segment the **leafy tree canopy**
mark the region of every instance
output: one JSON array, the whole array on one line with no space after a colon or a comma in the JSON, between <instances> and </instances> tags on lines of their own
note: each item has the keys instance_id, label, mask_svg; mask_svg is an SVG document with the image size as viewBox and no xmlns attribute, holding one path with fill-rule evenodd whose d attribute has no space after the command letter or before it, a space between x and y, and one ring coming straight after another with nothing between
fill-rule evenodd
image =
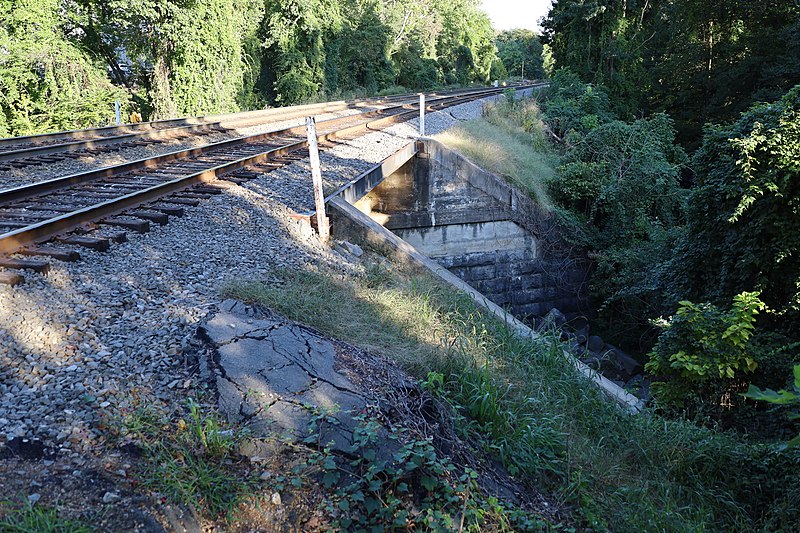
<instances>
[{"instance_id":1,"label":"leafy tree canopy","mask_svg":"<svg viewBox=\"0 0 800 533\"><path fill-rule=\"evenodd\" d=\"M122 101L124 113L135 109L152 118L227 112L345 94L374 93L401 85L411 91L449 84L486 83L499 67L494 31L478 0L220 0L0 0L0 135L14 135L111 123L115 100Z\"/></svg>"}]
</instances>

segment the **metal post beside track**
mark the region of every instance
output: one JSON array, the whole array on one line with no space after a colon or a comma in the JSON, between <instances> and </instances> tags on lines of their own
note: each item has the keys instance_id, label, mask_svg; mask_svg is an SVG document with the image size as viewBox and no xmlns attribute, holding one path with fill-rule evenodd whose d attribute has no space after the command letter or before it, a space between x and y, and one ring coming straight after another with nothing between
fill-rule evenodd
<instances>
[{"instance_id":1,"label":"metal post beside track","mask_svg":"<svg viewBox=\"0 0 800 533\"><path fill-rule=\"evenodd\" d=\"M419 132L420 136L425 137L425 97L424 93L420 93L420 105Z\"/></svg>"},{"instance_id":2,"label":"metal post beside track","mask_svg":"<svg viewBox=\"0 0 800 533\"><path fill-rule=\"evenodd\" d=\"M330 235L329 222L325 210L325 199L322 180L321 169L317 140L316 126L314 117L306 117L306 126L311 169L315 201L317 225L320 240L324 242L328 240Z\"/></svg>"}]
</instances>

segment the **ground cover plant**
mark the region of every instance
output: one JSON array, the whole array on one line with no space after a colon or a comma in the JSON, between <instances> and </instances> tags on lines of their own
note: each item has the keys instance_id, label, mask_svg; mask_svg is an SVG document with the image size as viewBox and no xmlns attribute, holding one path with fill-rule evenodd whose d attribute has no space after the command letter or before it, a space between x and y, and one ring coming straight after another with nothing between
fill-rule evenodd
<instances>
[{"instance_id":1,"label":"ground cover plant","mask_svg":"<svg viewBox=\"0 0 800 533\"><path fill-rule=\"evenodd\" d=\"M638 530L694 531L703 530L790 530L797 520L800 498L798 491L799 453L778 453L775 445L750 443L738 437L649 413L633 417L609 402L564 359L562 348L556 340L524 341L513 336L503 325L481 313L470 300L426 276L403 272L377 261L362 278L316 273L286 273L281 284L239 283L228 287L227 294L269 306L288 316L308 322L326 333L395 359L453 407L461 431L495 456L518 479L540 489L564 506L582 529L623 531Z\"/></svg>"},{"instance_id":2,"label":"ground cover plant","mask_svg":"<svg viewBox=\"0 0 800 533\"><path fill-rule=\"evenodd\" d=\"M4 502L0 509L0 532L5 533L89 533L93 530L87 525L77 521L60 517L57 510L39 505L33 504L26 499L22 504L10 502Z\"/></svg>"},{"instance_id":3,"label":"ground cover plant","mask_svg":"<svg viewBox=\"0 0 800 533\"><path fill-rule=\"evenodd\" d=\"M394 425L387 433L381 421L360 414L352 443L344 456L319 440L318 430L322 421L329 423L331 413L320 412L312 419L309 435L303 442L291 445L294 451L302 454L304 460L292 469L292 476L282 476L275 487L281 491L287 483L298 488L312 483L325 488L316 508L328 519L328 530L368 531L403 530L449 531L453 530L483 532L506 531L536 532L556 529L554 525L530 510L526 511L484 494L477 481L479 474L470 468L456 465L437 451L432 442L432 437L423 437L409 428ZM390 456L380 450L388 447L395 450Z\"/></svg>"},{"instance_id":4,"label":"ground cover plant","mask_svg":"<svg viewBox=\"0 0 800 533\"><path fill-rule=\"evenodd\" d=\"M257 481L246 459L239 454L239 446L247 435L241 429L229 426L212 410L191 399L173 416L143 401L121 419L112 431L113 439L122 444L132 444L141 450L142 460L138 464L136 483L169 502L193 508L202 516L211 520L222 518L232 521L239 506L257 495Z\"/></svg>"}]
</instances>

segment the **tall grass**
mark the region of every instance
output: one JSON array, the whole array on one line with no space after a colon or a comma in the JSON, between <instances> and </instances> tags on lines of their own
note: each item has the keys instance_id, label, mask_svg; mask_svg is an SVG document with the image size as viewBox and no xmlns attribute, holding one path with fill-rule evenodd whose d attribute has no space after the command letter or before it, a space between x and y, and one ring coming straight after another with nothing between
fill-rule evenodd
<instances>
[{"instance_id":1,"label":"tall grass","mask_svg":"<svg viewBox=\"0 0 800 533\"><path fill-rule=\"evenodd\" d=\"M526 191L546 210L553 210L553 204L547 193L546 183L554 177L557 158L551 151L545 138L544 126L537 103L531 98L517 100L509 99L485 106L484 118L465 122L440 134L436 138L473 161L480 166L501 176Z\"/></svg>"},{"instance_id":2,"label":"tall grass","mask_svg":"<svg viewBox=\"0 0 800 533\"><path fill-rule=\"evenodd\" d=\"M623 413L564 360L559 342L553 338L536 342L519 339L497 320L481 313L468 298L428 277L375 267L365 277L337 277L316 273L284 273L287 282L278 286L255 283L236 283L225 288L228 295L271 307L292 318L306 322L332 335L393 358L452 404L462 431L476 439L523 482L533 483L569 509L582 527L597 530L628 531L795 531L800 513L800 453L778 453L770 446L748 444L732 436L697 427L687 422L665 420L650 412L635 416Z\"/></svg>"}]
</instances>

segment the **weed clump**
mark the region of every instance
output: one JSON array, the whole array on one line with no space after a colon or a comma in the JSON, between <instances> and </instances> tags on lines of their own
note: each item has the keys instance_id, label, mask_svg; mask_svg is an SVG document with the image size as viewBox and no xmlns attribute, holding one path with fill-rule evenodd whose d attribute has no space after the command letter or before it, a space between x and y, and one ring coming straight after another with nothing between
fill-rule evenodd
<instances>
[{"instance_id":1,"label":"weed clump","mask_svg":"<svg viewBox=\"0 0 800 533\"><path fill-rule=\"evenodd\" d=\"M183 416L170 419L153 407L141 406L122 421L122 436L133 441L143 450L143 459L138 474L140 483L154 493L173 503L184 504L197 510L203 515L212 519L222 516L229 516L237 507L251 496L254 484L244 466L245 459L238 454L239 447L246 434L242 431L226 425L214 411L202 409L199 404L189 399Z\"/></svg>"},{"instance_id":2,"label":"weed clump","mask_svg":"<svg viewBox=\"0 0 800 533\"><path fill-rule=\"evenodd\" d=\"M0 532L8 533L92 533L92 528L80 522L60 517L57 510L52 508L33 504L25 499L24 504L14 507L7 503L10 508L4 517L0 518Z\"/></svg>"}]
</instances>

